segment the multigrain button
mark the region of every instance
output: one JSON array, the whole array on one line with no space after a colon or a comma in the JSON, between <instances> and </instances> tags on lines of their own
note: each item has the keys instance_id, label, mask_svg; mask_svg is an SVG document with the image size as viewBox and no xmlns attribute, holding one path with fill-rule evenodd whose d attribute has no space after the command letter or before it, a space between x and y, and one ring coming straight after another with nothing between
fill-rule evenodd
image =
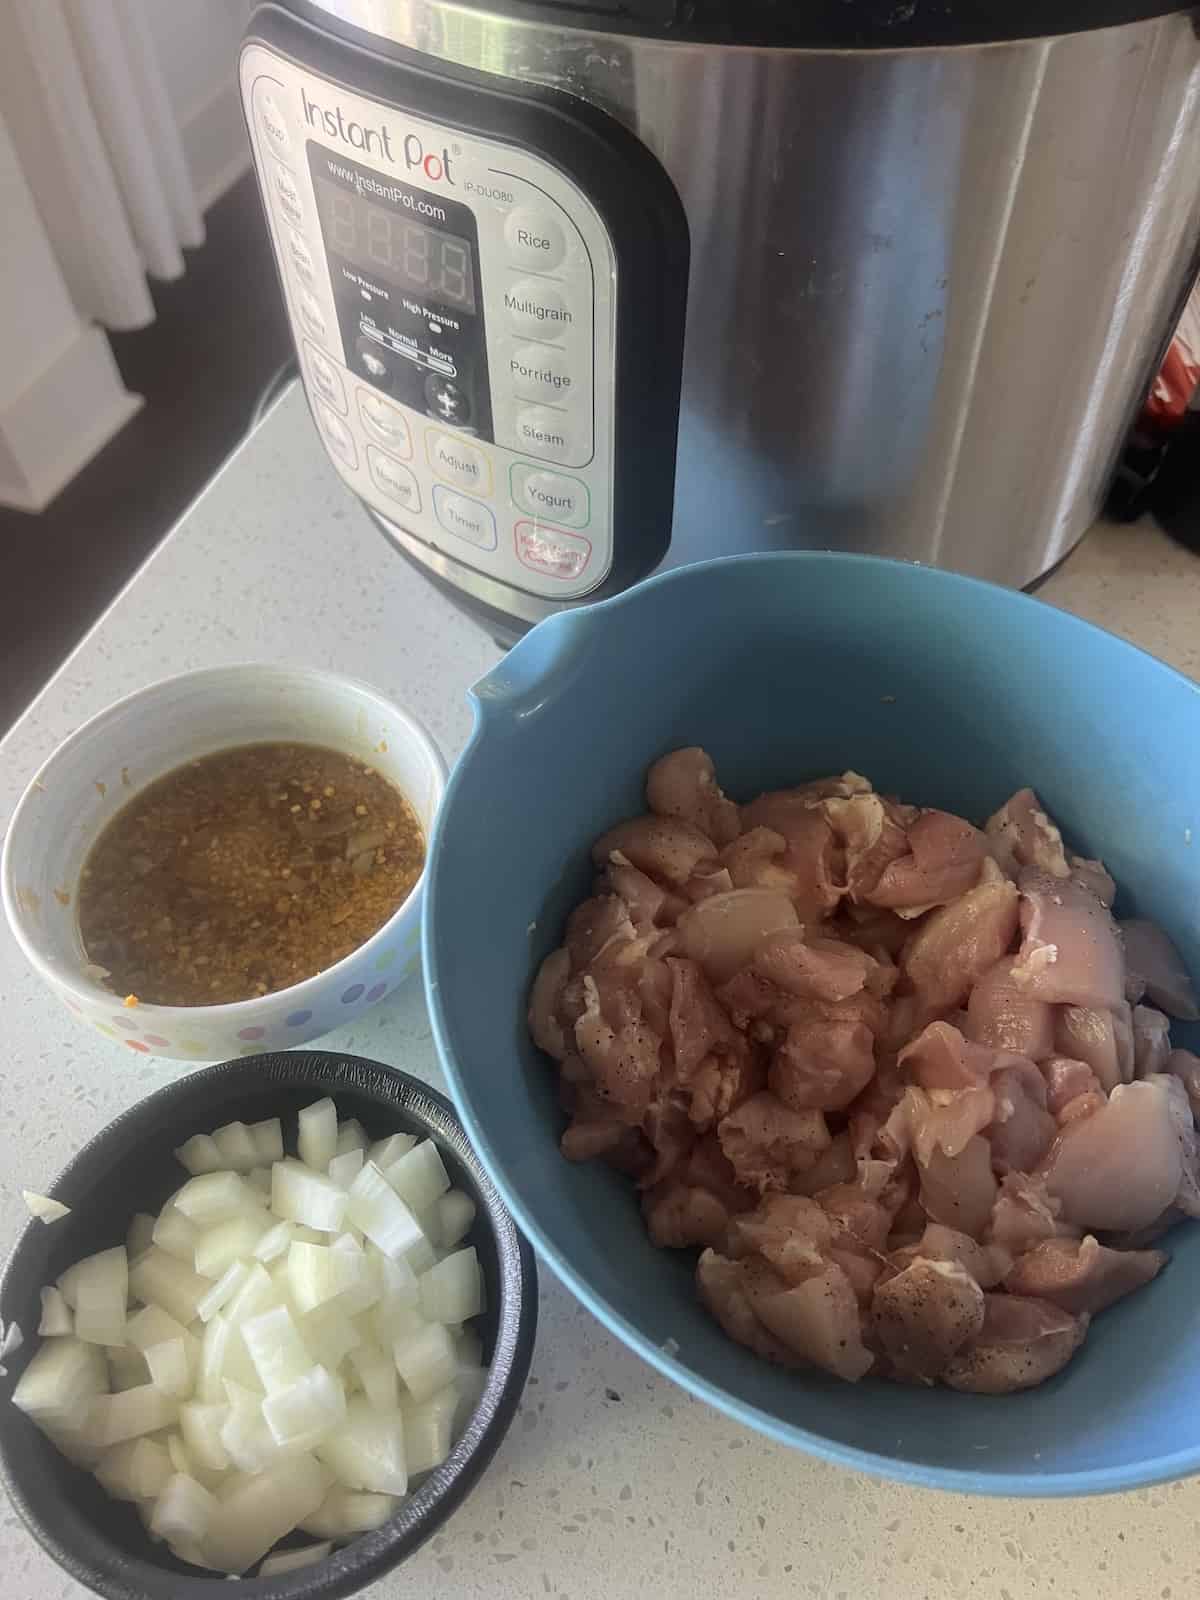
<instances>
[{"instance_id":1,"label":"multigrain button","mask_svg":"<svg viewBox=\"0 0 1200 1600\"><path fill-rule=\"evenodd\" d=\"M289 169L275 163L273 170L273 179L276 194L285 217L294 226L301 226L304 219L304 211L299 189L295 178Z\"/></svg>"},{"instance_id":2,"label":"multigrain button","mask_svg":"<svg viewBox=\"0 0 1200 1600\"><path fill-rule=\"evenodd\" d=\"M269 145L279 157L286 159L291 151L292 143L286 120L281 113L275 95L268 89L257 96L259 126Z\"/></svg>"},{"instance_id":3,"label":"multigrain button","mask_svg":"<svg viewBox=\"0 0 1200 1600\"><path fill-rule=\"evenodd\" d=\"M369 390L360 389L358 393L358 408L366 431L393 453L405 459L411 459L412 453L411 435L407 419L399 408Z\"/></svg>"},{"instance_id":4,"label":"multigrain button","mask_svg":"<svg viewBox=\"0 0 1200 1600\"><path fill-rule=\"evenodd\" d=\"M554 284L534 278L521 278L505 289L503 298L505 310L510 327L521 336L558 341L576 325L576 316L563 294Z\"/></svg>"},{"instance_id":5,"label":"multigrain button","mask_svg":"<svg viewBox=\"0 0 1200 1600\"><path fill-rule=\"evenodd\" d=\"M515 265L523 268L549 272L559 265L565 253L565 238L562 228L556 219L531 207L520 206L514 209L507 217L504 227L504 236L509 257Z\"/></svg>"},{"instance_id":6,"label":"multigrain button","mask_svg":"<svg viewBox=\"0 0 1200 1600\"><path fill-rule=\"evenodd\" d=\"M353 436L347 426L331 407L319 398L315 398L314 406L322 431L331 450L349 468L357 468L357 451Z\"/></svg>"},{"instance_id":7,"label":"multigrain button","mask_svg":"<svg viewBox=\"0 0 1200 1600\"><path fill-rule=\"evenodd\" d=\"M578 451L576 436L567 416L562 413L546 407L528 407L519 412L516 419L515 430L518 446L522 451L556 461L571 461Z\"/></svg>"},{"instance_id":8,"label":"multigrain button","mask_svg":"<svg viewBox=\"0 0 1200 1600\"><path fill-rule=\"evenodd\" d=\"M366 446L367 461L372 480L381 491L409 511L415 513L421 510L421 499L417 480L409 468L372 444Z\"/></svg>"},{"instance_id":9,"label":"multigrain button","mask_svg":"<svg viewBox=\"0 0 1200 1600\"><path fill-rule=\"evenodd\" d=\"M435 474L454 486L471 490L479 494L490 495L492 487L491 468L487 456L478 448L459 437L435 430L428 430L426 436L427 456Z\"/></svg>"},{"instance_id":10,"label":"multigrain button","mask_svg":"<svg viewBox=\"0 0 1200 1600\"><path fill-rule=\"evenodd\" d=\"M591 554L591 543L586 539L542 524L520 521L514 527L515 550L519 561L529 569L542 575L566 581L578 578L586 568Z\"/></svg>"},{"instance_id":11,"label":"multigrain button","mask_svg":"<svg viewBox=\"0 0 1200 1600\"><path fill-rule=\"evenodd\" d=\"M590 519L590 495L587 486L577 478L544 470L527 463L515 462L510 469L510 482L513 501L536 518L573 527L585 527Z\"/></svg>"},{"instance_id":12,"label":"multigrain button","mask_svg":"<svg viewBox=\"0 0 1200 1600\"><path fill-rule=\"evenodd\" d=\"M316 392L343 415L347 414L348 406L344 387L340 373L324 354L306 340L304 346L311 384Z\"/></svg>"},{"instance_id":13,"label":"multigrain button","mask_svg":"<svg viewBox=\"0 0 1200 1600\"><path fill-rule=\"evenodd\" d=\"M528 344L513 350L508 358L509 384L514 394L523 399L561 403L570 397L577 388L567 355L562 349L536 344Z\"/></svg>"},{"instance_id":14,"label":"multigrain button","mask_svg":"<svg viewBox=\"0 0 1200 1600\"><path fill-rule=\"evenodd\" d=\"M312 288L316 279L316 268L314 258L307 242L303 235L290 228L286 231L288 251L297 278L306 286Z\"/></svg>"},{"instance_id":15,"label":"multigrain button","mask_svg":"<svg viewBox=\"0 0 1200 1600\"><path fill-rule=\"evenodd\" d=\"M495 519L486 506L437 484L433 492L434 507L438 522L446 531L484 550L495 550L497 542Z\"/></svg>"}]
</instances>

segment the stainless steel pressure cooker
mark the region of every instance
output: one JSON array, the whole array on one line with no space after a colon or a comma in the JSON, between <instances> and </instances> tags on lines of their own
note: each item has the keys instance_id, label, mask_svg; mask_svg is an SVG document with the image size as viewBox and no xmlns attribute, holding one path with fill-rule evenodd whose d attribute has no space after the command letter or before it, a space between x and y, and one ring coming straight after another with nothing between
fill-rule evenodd
<instances>
[{"instance_id":1,"label":"stainless steel pressure cooker","mask_svg":"<svg viewBox=\"0 0 1200 1600\"><path fill-rule=\"evenodd\" d=\"M318 431L338 471L396 546L504 638L561 607L616 592L657 567L745 550L827 546L915 559L1022 586L1062 557L1097 513L1121 443L1196 273L1200 222L1200 12L1139 0L548 0L271 0L253 13L239 67L245 112L303 377Z\"/></svg>"}]
</instances>

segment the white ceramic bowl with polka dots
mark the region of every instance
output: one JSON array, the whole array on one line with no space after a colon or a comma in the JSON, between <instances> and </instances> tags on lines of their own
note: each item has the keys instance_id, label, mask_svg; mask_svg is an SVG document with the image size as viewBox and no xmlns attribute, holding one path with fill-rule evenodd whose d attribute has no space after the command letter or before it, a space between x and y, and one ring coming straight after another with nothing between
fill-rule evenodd
<instances>
[{"instance_id":1,"label":"white ceramic bowl with polka dots","mask_svg":"<svg viewBox=\"0 0 1200 1600\"><path fill-rule=\"evenodd\" d=\"M235 745L278 740L320 744L368 761L407 795L428 836L445 786L446 763L420 723L371 686L323 671L295 666L258 663L202 670L159 682L107 708L70 736L38 772L14 812L0 864L4 908L16 939L33 968L73 1013L132 1051L185 1060L220 1060L309 1042L383 998L417 970L423 878L392 917L366 942L340 962L303 982L261 998L207 1007L174 1007L140 1004L128 1008L91 976L77 921L77 884L89 851L106 824L142 787L189 761Z\"/></svg>"}]
</instances>

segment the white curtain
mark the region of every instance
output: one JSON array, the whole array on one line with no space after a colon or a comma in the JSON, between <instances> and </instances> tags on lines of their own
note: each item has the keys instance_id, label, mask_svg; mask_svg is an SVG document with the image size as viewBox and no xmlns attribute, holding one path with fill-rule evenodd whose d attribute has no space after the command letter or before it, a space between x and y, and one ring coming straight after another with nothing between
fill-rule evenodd
<instances>
[{"instance_id":1,"label":"white curtain","mask_svg":"<svg viewBox=\"0 0 1200 1600\"><path fill-rule=\"evenodd\" d=\"M137 0L0 0L0 104L22 167L75 306L82 315L112 329L135 329L153 320L154 310L145 275L169 280L184 273L183 248L201 245L205 229L163 76Z\"/></svg>"}]
</instances>

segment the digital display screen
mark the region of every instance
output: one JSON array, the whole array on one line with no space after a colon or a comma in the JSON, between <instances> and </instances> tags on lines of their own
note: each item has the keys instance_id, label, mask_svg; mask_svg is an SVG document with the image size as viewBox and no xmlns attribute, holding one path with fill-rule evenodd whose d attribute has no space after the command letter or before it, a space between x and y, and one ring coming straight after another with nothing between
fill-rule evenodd
<instances>
[{"instance_id":1,"label":"digital display screen","mask_svg":"<svg viewBox=\"0 0 1200 1600\"><path fill-rule=\"evenodd\" d=\"M327 180L316 177L314 185L318 210L328 246L351 264L367 272L380 275L402 289L466 313L476 313L473 254L469 241L375 204L363 196Z\"/></svg>"}]
</instances>

